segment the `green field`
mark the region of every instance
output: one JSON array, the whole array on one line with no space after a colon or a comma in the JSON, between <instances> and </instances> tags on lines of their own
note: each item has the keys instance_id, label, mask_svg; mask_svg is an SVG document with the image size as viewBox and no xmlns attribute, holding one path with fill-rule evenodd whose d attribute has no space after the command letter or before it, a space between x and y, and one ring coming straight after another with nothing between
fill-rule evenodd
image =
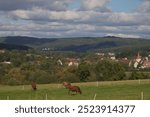
<instances>
[{"instance_id":1,"label":"green field","mask_svg":"<svg viewBox=\"0 0 150 117\"><path fill-rule=\"evenodd\" d=\"M75 85L80 86L83 93L82 95L78 94L79 95L68 95L68 90L64 88L61 84L51 84L41 85L37 85L38 90L37 91L33 91L30 85L11 86L1 85L0 86L0 100L47 100L45 99L52 100L93 100L95 96L96 101L97 100L141 100L142 91L144 100L150 100L150 80L135 80L133 81L117 81L99 82L81 83L72 84Z\"/></svg>"}]
</instances>

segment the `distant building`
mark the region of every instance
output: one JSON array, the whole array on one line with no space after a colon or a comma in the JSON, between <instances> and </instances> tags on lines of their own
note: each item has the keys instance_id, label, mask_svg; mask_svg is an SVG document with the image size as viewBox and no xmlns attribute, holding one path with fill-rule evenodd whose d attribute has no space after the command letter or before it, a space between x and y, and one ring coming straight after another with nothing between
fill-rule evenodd
<instances>
[{"instance_id":1,"label":"distant building","mask_svg":"<svg viewBox=\"0 0 150 117\"><path fill-rule=\"evenodd\" d=\"M61 65L63 65L62 61L59 59L57 62Z\"/></svg>"},{"instance_id":2,"label":"distant building","mask_svg":"<svg viewBox=\"0 0 150 117\"><path fill-rule=\"evenodd\" d=\"M68 66L74 66L78 67L79 63L79 59L72 58L68 58L67 61Z\"/></svg>"},{"instance_id":3,"label":"distant building","mask_svg":"<svg viewBox=\"0 0 150 117\"><path fill-rule=\"evenodd\" d=\"M102 53L94 53L99 56L104 56L106 54Z\"/></svg>"},{"instance_id":4,"label":"distant building","mask_svg":"<svg viewBox=\"0 0 150 117\"><path fill-rule=\"evenodd\" d=\"M145 58L141 56L140 57L139 51L135 59L131 61L130 60L129 67L133 66L136 70L138 68L142 69L146 68L150 68L150 62L148 58L149 57L145 57Z\"/></svg>"},{"instance_id":5,"label":"distant building","mask_svg":"<svg viewBox=\"0 0 150 117\"><path fill-rule=\"evenodd\" d=\"M110 59L112 60L116 60L116 57L115 56L111 56Z\"/></svg>"},{"instance_id":6,"label":"distant building","mask_svg":"<svg viewBox=\"0 0 150 117\"><path fill-rule=\"evenodd\" d=\"M0 53L5 53L5 50L4 49L0 49Z\"/></svg>"},{"instance_id":7,"label":"distant building","mask_svg":"<svg viewBox=\"0 0 150 117\"><path fill-rule=\"evenodd\" d=\"M8 64L8 65L13 63L9 61L3 61L5 62L1 62L1 64Z\"/></svg>"},{"instance_id":8,"label":"distant building","mask_svg":"<svg viewBox=\"0 0 150 117\"><path fill-rule=\"evenodd\" d=\"M143 66L142 64L142 68L150 68L150 61L144 61Z\"/></svg>"},{"instance_id":9,"label":"distant building","mask_svg":"<svg viewBox=\"0 0 150 117\"><path fill-rule=\"evenodd\" d=\"M116 59L115 53L110 53L109 51L108 55L109 59L113 60L117 60Z\"/></svg>"},{"instance_id":10,"label":"distant building","mask_svg":"<svg viewBox=\"0 0 150 117\"><path fill-rule=\"evenodd\" d=\"M138 64L139 66L141 62L142 64L142 58L139 53L138 51L137 57L134 59L133 67L134 65L134 68L138 68Z\"/></svg>"},{"instance_id":11,"label":"distant building","mask_svg":"<svg viewBox=\"0 0 150 117\"><path fill-rule=\"evenodd\" d=\"M108 55L111 56L115 56L115 53L113 53L109 52Z\"/></svg>"}]
</instances>

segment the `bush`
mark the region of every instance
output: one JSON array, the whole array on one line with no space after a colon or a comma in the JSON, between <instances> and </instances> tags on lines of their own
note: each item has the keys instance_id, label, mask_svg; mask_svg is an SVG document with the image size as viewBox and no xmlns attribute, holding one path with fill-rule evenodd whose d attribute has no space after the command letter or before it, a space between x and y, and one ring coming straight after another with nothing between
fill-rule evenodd
<instances>
[{"instance_id":1,"label":"bush","mask_svg":"<svg viewBox=\"0 0 150 117\"><path fill-rule=\"evenodd\" d=\"M148 79L149 78L149 74L142 72L133 71L131 74L131 77L130 75L129 80L143 79Z\"/></svg>"},{"instance_id":2,"label":"bush","mask_svg":"<svg viewBox=\"0 0 150 117\"><path fill-rule=\"evenodd\" d=\"M38 70L34 72L31 72L29 76L29 80L30 82L34 82L42 84L46 84L51 82L49 74L47 72L40 70Z\"/></svg>"},{"instance_id":3,"label":"bush","mask_svg":"<svg viewBox=\"0 0 150 117\"><path fill-rule=\"evenodd\" d=\"M7 85L13 85L11 86L16 85L20 85L21 83L15 79L11 78L10 78L7 83Z\"/></svg>"}]
</instances>

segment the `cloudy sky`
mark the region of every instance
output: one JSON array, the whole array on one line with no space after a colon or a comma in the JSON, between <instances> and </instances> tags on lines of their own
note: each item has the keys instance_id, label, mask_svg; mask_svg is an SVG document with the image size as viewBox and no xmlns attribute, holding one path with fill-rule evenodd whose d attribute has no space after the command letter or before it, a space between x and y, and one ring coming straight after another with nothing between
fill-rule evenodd
<instances>
[{"instance_id":1,"label":"cloudy sky","mask_svg":"<svg viewBox=\"0 0 150 117\"><path fill-rule=\"evenodd\" d=\"M94 37L106 36L110 35L112 36L129 37L137 38L141 37L150 39L150 0L0 0L0 37L5 36L24 36L45 37L49 38L58 37L89 37L87 36Z\"/></svg>"}]
</instances>

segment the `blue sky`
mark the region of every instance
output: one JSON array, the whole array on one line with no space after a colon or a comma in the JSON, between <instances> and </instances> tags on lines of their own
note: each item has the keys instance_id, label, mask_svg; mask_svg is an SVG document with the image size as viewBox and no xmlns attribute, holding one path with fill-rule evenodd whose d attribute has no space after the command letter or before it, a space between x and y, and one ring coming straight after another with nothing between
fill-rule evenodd
<instances>
[{"instance_id":1,"label":"blue sky","mask_svg":"<svg viewBox=\"0 0 150 117\"><path fill-rule=\"evenodd\" d=\"M118 12L131 12L135 10L139 5L140 7L141 1L139 0L112 0L108 3L108 7L110 7L113 11ZM82 0L75 0L74 3L69 6L70 9L76 9L80 7L81 1Z\"/></svg>"},{"instance_id":2,"label":"blue sky","mask_svg":"<svg viewBox=\"0 0 150 117\"><path fill-rule=\"evenodd\" d=\"M23 36L46 37L50 38L57 37L79 37L83 36L88 37L88 36L97 37L107 36L108 35L124 37L141 38L146 38L150 39L150 0L37 0L6 0L0 0L0 36Z\"/></svg>"},{"instance_id":3,"label":"blue sky","mask_svg":"<svg viewBox=\"0 0 150 117\"><path fill-rule=\"evenodd\" d=\"M69 8L72 9L76 9L80 7L81 1L80 0L76 0L73 2L74 3L70 5Z\"/></svg>"},{"instance_id":4,"label":"blue sky","mask_svg":"<svg viewBox=\"0 0 150 117\"><path fill-rule=\"evenodd\" d=\"M120 12L130 12L134 10L139 6L140 6L141 2L140 0L112 0L109 4L109 5L112 9L113 11Z\"/></svg>"}]
</instances>

